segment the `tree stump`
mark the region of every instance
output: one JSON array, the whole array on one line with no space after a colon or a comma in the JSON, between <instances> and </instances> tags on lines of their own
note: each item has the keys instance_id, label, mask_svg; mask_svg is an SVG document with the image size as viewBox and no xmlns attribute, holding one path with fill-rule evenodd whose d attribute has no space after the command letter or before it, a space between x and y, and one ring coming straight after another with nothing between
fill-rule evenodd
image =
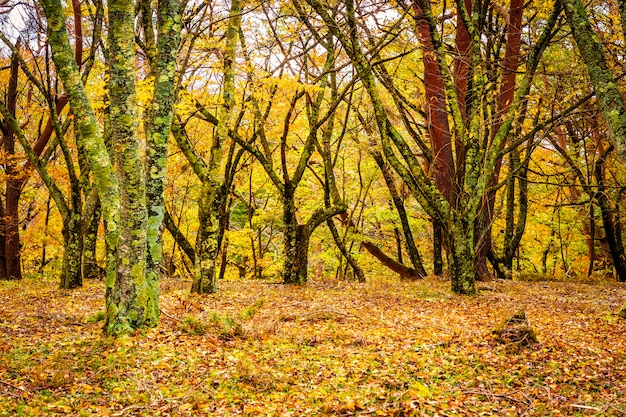
<instances>
[{"instance_id":1,"label":"tree stump","mask_svg":"<svg viewBox=\"0 0 626 417\"><path fill-rule=\"evenodd\" d=\"M535 330L531 327L524 310L518 310L514 315L510 317L499 327L493 331L496 342L507 345L507 347L518 348L529 346L538 343L538 341Z\"/></svg>"}]
</instances>

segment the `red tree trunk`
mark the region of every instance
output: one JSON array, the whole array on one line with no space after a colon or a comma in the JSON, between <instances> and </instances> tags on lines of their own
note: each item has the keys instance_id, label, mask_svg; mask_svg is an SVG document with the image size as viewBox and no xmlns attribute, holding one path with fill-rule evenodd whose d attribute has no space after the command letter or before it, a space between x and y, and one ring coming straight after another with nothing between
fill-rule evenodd
<instances>
[{"instance_id":1,"label":"red tree trunk","mask_svg":"<svg viewBox=\"0 0 626 417\"><path fill-rule=\"evenodd\" d=\"M418 32L418 39L423 49L424 78L428 123L428 131L432 146L434 165L434 180L439 190L449 202L454 200L452 186L455 175L454 162L451 143L451 136L449 127L444 85L440 68L436 58L429 25L424 17L423 12L418 3L414 1L413 6L415 12Z\"/></svg>"}]
</instances>

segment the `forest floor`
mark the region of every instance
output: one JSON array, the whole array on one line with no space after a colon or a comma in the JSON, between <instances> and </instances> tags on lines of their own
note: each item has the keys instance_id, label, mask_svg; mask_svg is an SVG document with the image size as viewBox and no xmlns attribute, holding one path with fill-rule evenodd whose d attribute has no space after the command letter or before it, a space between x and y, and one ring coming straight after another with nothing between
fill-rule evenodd
<instances>
[{"instance_id":1,"label":"forest floor","mask_svg":"<svg viewBox=\"0 0 626 417\"><path fill-rule=\"evenodd\" d=\"M318 280L299 288L266 281L222 281L218 295L191 296L187 280L163 279L161 286L161 323L159 328L116 339L103 336L97 312L103 308L103 282L90 282L76 291L60 291L52 280L30 279L19 282L0 282L0 416L76 415L81 416L435 416L626 416L626 321L614 315L626 297L626 286L615 283L587 283L494 281L480 284L480 294L474 298L452 295L448 283L435 278L406 283L382 277L363 284ZM524 309L539 342L528 346L499 343L492 331L519 309Z\"/></svg>"}]
</instances>

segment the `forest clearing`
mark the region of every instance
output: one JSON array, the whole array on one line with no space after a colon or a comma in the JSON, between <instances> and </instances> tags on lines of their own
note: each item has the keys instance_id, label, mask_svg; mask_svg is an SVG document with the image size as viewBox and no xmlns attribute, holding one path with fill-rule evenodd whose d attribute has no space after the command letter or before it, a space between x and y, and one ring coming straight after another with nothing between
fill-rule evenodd
<instances>
[{"instance_id":1,"label":"forest clearing","mask_svg":"<svg viewBox=\"0 0 626 417\"><path fill-rule=\"evenodd\" d=\"M476 298L451 294L445 281L432 277L414 283L382 278L363 284L332 280L313 281L301 288L266 281L236 280L220 282L220 293L209 296L190 295L187 282L169 278L161 281L162 320L159 328L120 338L103 337L102 322L90 323L102 309L103 283L90 281L82 288L71 292L54 288L54 283L39 278L0 283L0 415L7 416L412 416L626 416L626 323L614 314L626 294L626 289L613 283L525 282L499 280L482 285ZM528 346L499 343L493 332L511 313L523 308L539 341Z\"/></svg>"},{"instance_id":2,"label":"forest clearing","mask_svg":"<svg viewBox=\"0 0 626 417\"><path fill-rule=\"evenodd\" d=\"M626 0L0 0L0 416L613 416L626 415L626 72Z\"/></svg>"}]
</instances>

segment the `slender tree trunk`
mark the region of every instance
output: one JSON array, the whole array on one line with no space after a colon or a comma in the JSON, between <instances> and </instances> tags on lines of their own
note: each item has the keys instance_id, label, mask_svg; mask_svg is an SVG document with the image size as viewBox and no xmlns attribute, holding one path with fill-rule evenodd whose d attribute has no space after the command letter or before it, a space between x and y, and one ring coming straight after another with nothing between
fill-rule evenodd
<instances>
[{"instance_id":1,"label":"slender tree trunk","mask_svg":"<svg viewBox=\"0 0 626 417\"><path fill-rule=\"evenodd\" d=\"M333 219L328 219L327 224L335 242L341 253L351 267L353 271L355 276L359 282L364 282L366 281L364 273L362 269L354 257L350 252L341 238L336 227Z\"/></svg>"},{"instance_id":2,"label":"slender tree trunk","mask_svg":"<svg viewBox=\"0 0 626 417\"><path fill-rule=\"evenodd\" d=\"M596 195L596 199L601 211L603 226L613 262L613 265L616 271L619 282L626 282L626 257L622 248L619 247L618 244L612 210L606 192L604 181L604 162L614 146L610 146L600 157L596 163L594 171L598 188Z\"/></svg>"},{"instance_id":3,"label":"slender tree trunk","mask_svg":"<svg viewBox=\"0 0 626 417\"><path fill-rule=\"evenodd\" d=\"M418 250L416 246L412 231L410 227L404 203L397 190L393 176L393 175L380 152L375 150L370 153L381 170L384 179L399 217L406 241L407 251L412 264L414 268L421 277L425 277L427 274L424 267ZM400 258L399 263L403 263Z\"/></svg>"},{"instance_id":4,"label":"slender tree trunk","mask_svg":"<svg viewBox=\"0 0 626 417\"><path fill-rule=\"evenodd\" d=\"M18 280L22 278L21 263L21 246L19 230L19 202L23 186L25 182L22 177L24 173L20 171L15 154L15 133L9 123L5 123L4 148L7 158L5 162L6 188L5 200L6 204L3 214L4 248L6 278ZM11 61L7 97L7 110L14 118L16 115L18 74L19 64L16 53L13 53ZM17 46L19 50L19 41Z\"/></svg>"},{"instance_id":5,"label":"slender tree trunk","mask_svg":"<svg viewBox=\"0 0 626 417\"><path fill-rule=\"evenodd\" d=\"M83 277L91 279L99 278L102 274L102 268L98 265L96 253L97 246L98 230L101 218L101 206L98 198L91 213L84 213L83 215L86 219L85 227L83 233L83 265L82 267Z\"/></svg>"},{"instance_id":6,"label":"slender tree trunk","mask_svg":"<svg viewBox=\"0 0 626 417\"><path fill-rule=\"evenodd\" d=\"M21 245L19 231L19 197L20 191L8 187L7 192L6 206L4 218L5 234L5 242L6 276L8 279L17 280L22 279L21 260Z\"/></svg>"},{"instance_id":7,"label":"slender tree trunk","mask_svg":"<svg viewBox=\"0 0 626 417\"><path fill-rule=\"evenodd\" d=\"M491 129L493 137L498 132L513 101L515 93L516 78L521 46L522 18L524 7L524 0L510 0L509 17L507 24L505 55L502 64L502 72L500 89L497 100L497 112L494 124ZM475 269L480 280L488 280L492 277L487 267L487 255L492 247L492 226L495 206L496 192L491 190L485 197L485 202L477 220L477 233ZM490 182L491 186L497 185L503 157L499 157L494 168L494 173ZM506 143L505 139L500 147L503 148Z\"/></svg>"},{"instance_id":8,"label":"slender tree trunk","mask_svg":"<svg viewBox=\"0 0 626 417\"><path fill-rule=\"evenodd\" d=\"M4 203L0 197L0 280L7 280L6 269L6 257L5 253L6 243L5 231L4 212Z\"/></svg>"},{"instance_id":9,"label":"slender tree trunk","mask_svg":"<svg viewBox=\"0 0 626 417\"><path fill-rule=\"evenodd\" d=\"M50 194L49 195L46 204L46 209L44 221L44 234L42 240L42 250L40 264L38 272L43 275L44 269L48 262L46 253L49 230L49 224L51 208L51 204L52 198Z\"/></svg>"},{"instance_id":10,"label":"slender tree trunk","mask_svg":"<svg viewBox=\"0 0 626 417\"><path fill-rule=\"evenodd\" d=\"M225 182L225 176L223 172L224 148L229 140L229 131L233 120L235 104L235 62L241 22L242 0L233 0L231 4L225 49L223 57L223 70L224 78L222 92L223 103L218 110L216 131L211 149L210 159L203 183L199 205L199 228L196 246L196 272L191 291L198 293L212 293L217 290L216 279L216 265L225 228L225 221L227 200Z\"/></svg>"},{"instance_id":11,"label":"slender tree trunk","mask_svg":"<svg viewBox=\"0 0 626 417\"><path fill-rule=\"evenodd\" d=\"M434 275L439 276L443 274L443 232L440 222L433 218L432 220L433 234L433 271Z\"/></svg>"},{"instance_id":12,"label":"slender tree trunk","mask_svg":"<svg viewBox=\"0 0 626 417\"><path fill-rule=\"evenodd\" d=\"M147 247L146 280L151 294L158 294L161 262L162 258L162 228L165 210L164 197L168 143L171 127L175 97L176 69L176 62L181 30L181 0L158 0L157 21L157 55L154 63L154 91L146 126L146 201L148 206L147 219ZM153 315L158 317L158 307L155 301ZM152 24L146 30L150 32L147 36L152 38ZM143 16L151 22L153 16Z\"/></svg>"}]
</instances>

